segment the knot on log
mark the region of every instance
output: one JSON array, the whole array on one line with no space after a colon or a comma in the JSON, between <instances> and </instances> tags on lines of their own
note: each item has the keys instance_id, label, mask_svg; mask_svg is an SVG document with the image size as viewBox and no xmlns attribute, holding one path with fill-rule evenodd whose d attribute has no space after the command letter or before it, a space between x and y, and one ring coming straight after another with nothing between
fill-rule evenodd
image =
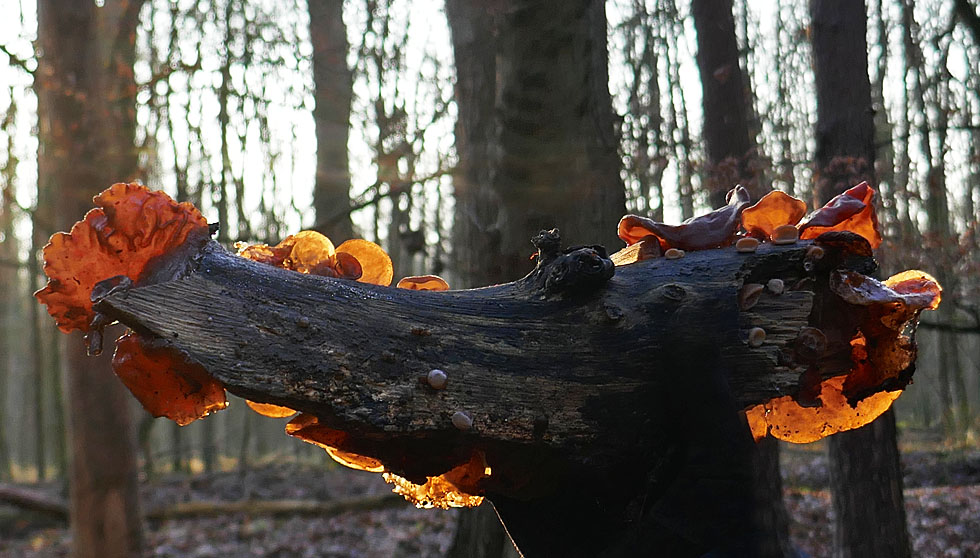
<instances>
[{"instance_id":1,"label":"knot on log","mask_svg":"<svg viewBox=\"0 0 980 558\"><path fill-rule=\"evenodd\" d=\"M548 263L560 255L561 247L560 231L556 228L549 230L542 230L530 240L537 249L537 264L540 266Z\"/></svg>"},{"instance_id":2,"label":"knot on log","mask_svg":"<svg viewBox=\"0 0 980 558\"><path fill-rule=\"evenodd\" d=\"M615 272L615 266L602 245L576 246L561 251L560 233L557 228L541 232L531 239L537 250L537 266L530 276L538 288L543 290L545 295L553 295L567 293L581 293L596 289L612 278Z\"/></svg>"}]
</instances>

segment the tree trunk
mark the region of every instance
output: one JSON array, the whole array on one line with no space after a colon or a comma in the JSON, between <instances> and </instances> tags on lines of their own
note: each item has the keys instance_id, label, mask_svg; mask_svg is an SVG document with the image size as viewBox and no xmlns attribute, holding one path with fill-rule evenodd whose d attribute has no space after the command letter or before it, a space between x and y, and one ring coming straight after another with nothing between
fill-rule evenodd
<instances>
[{"instance_id":1,"label":"tree trunk","mask_svg":"<svg viewBox=\"0 0 980 558\"><path fill-rule=\"evenodd\" d=\"M741 68L731 0L694 0L692 8L698 41L698 60L703 92L703 136L708 157L706 183L710 204L716 208L727 204L726 193L737 184L745 186L756 201L770 189L763 186L755 139L750 131L751 93L747 78ZM755 528L757 539L757 555L761 557L779 557L792 555L788 516L783 500L781 476L779 466L779 444L774 440L765 440L756 445L754 459L754 482L756 491Z\"/></svg>"},{"instance_id":2,"label":"tree trunk","mask_svg":"<svg viewBox=\"0 0 980 558\"><path fill-rule=\"evenodd\" d=\"M703 136L708 161L705 175L710 204L715 208L725 205L727 192L737 184L744 185L756 201L770 189L762 184L754 137L750 130L751 98L746 77L740 65L731 0L693 0L692 9L698 44L697 60L702 84L702 104L704 117Z\"/></svg>"},{"instance_id":3,"label":"tree trunk","mask_svg":"<svg viewBox=\"0 0 980 558\"><path fill-rule=\"evenodd\" d=\"M347 64L348 45L346 28L343 18L343 0L308 0L312 54L315 103L313 114L317 140L317 159L313 206L315 211L316 230L339 242L353 237L350 213L350 178L347 150L352 93L352 73Z\"/></svg>"},{"instance_id":4,"label":"tree trunk","mask_svg":"<svg viewBox=\"0 0 980 558\"><path fill-rule=\"evenodd\" d=\"M621 245L613 225L625 212L625 191L619 176L620 165L608 84L604 2L593 0L537 2L510 0L500 5L468 0L450 0L447 4L458 73L456 96L459 112L457 143L461 170L456 177L458 245L465 248L457 261L465 284L511 281L531 269L527 258L534 252L527 240L542 229L559 228L569 245L592 241L612 247Z\"/></svg>"},{"instance_id":5,"label":"tree trunk","mask_svg":"<svg viewBox=\"0 0 980 558\"><path fill-rule=\"evenodd\" d=\"M617 246L612 225L625 213L625 192L619 177L619 164L607 72L606 21L603 3L595 0L535 3L516 0L497 6L474 0L446 0L446 10L451 30L457 73L455 95L459 113L455 134L459 171L454 178L456 198L455 255L463 286L500 283L518 278L530 270L528 239L542 228L559 227L564 236L582 241L600 238L610 246ZM513 546L500 526L496 513L487 504L476 510L463 510L451 555L499 557L513 553Z\"/></svg>"},{"instance_id":6,"label":"tree trunk","mask_svg":"<svg viewBox=\"0 0 980 558\"><path fill-rule=\"evenodd\" d=\"M815 79L817 94L816 204L821 205L847 188L863 180L873 181L874 132L871 90L867 69L866 18L864 2L848 0L810 0ZM835 555L843 558L872 557L911 557L902 492L902 479L896 437L894 411L890 410L870 425L832 437L829 442L832 472L831 487L835 518Z\"/></svg>"},{"instance_id":7,"label":"tree trunk","mask_svg":"<svg viewBox=\"0 0 980 558\"><path fill-rule=\"evenodd\" d=\"M39 116L38 189L39 226L48 231L65 229L91 206L91 197L108 184L132 177L136 173L135 132L135 85L133 68L140 1L108 0L101 6L91 2L43 0L38 3L38 40L40 53L35 81ZM62 362L67 387L69 432L72 440L70 474L73 555L80 558L140 556L141 534L138 506L136 446L128 412L128 395L110 370L108 357L88 359L79 333L61 339Z\"/></svg>"}]
</instances>

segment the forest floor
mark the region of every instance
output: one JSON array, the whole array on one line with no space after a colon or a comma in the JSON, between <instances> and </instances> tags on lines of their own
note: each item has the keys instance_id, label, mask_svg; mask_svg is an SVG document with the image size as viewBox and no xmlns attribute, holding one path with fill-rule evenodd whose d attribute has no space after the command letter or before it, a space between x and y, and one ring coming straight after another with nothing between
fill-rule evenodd
<instances>
[{"instance_id":1,"label":"forest floor","mask_svg":"<svg viewBox=\"0 0 980 558\"><path fill-rule=\"evenodd\" d=\"M456 511L418 510L407 505L385 510L352 513L330 518L293 517L289 518L248 517L238 514L207 518L148 521L145 536L148 557L208 558L221 556L314 557L442 557L450 547L455 528ZM980 450L954 452L930 451L906 452L903 456L909 529L917 557L980 557ZM301 499L329 500L383 494L390 489L378 476L333 466L327 470L292 464L279 464L241 472L164 476L143 484L142 505L147 509L196 500L222 501ZM783 448L783 466L787 505L792 518L792 537L804 557L828 557L832 533L826 452L816 449ZM44 521L0 507L0 558L66 557L70 539L65 527L52 520ZM56 495L57 485L37 487Z\"/></svg>"}]
</instances>

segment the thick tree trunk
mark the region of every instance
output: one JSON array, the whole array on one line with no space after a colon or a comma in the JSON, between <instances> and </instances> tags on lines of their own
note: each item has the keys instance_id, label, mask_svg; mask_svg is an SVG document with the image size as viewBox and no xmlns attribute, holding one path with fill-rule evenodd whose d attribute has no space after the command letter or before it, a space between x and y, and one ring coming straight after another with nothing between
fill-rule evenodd
<instances>
[{"instance_id":1,"label":"thick tree trunk","mask_svg":"<svg viewBox=\"0 0 980 558\"><path fill-rule=\"evenodd\" d=\"M461 171L456 177L458 246L472 245L459 258L460 272L467 284L510 281L529 270L528 257L533 250L526 240L542 229L558 227L570 245L591 241L618 247L614 222L625 213L625 192L619 176L620 165L608 84L604 2L593 0L539 2L516 0L496 4L467 0L450 0L447 5L458 72L456 96L460 114L456 129Z\"/></svg>"},{"instance_id":2,"label":"thick tree trunk","mask_svg":"<svg viewBox=\"0 0 980 558\"><path fill-rule=\"evenodd\" d=\"M863 179L873 183L874 131L870 82L867 70L866 18L864 2L848 0L811 0L810 6L818 116L817 133L815 202L820 205ZM911 557L902 492L902 477L896 438L894 411L890 410L870 425L832 437L829 442L832 469L831 486L835 517L835 556L844 558L869 557Z\"/></svg>"},{"instance_id":3,"label":"thick tree trunk","mask_svg":"<svg viewBox=\"0 0 980 558\"><path fill-rule=\"evenodd\" d=\"M754 200L769 192L768 186L763 186L755 142L750 129L751 99L747 79L740 66L731 0L693 0L692 8L698 43L697 59L702 85L702 104L704 116L703 136L707 157L706 182L711 206L715 208L725 205L727 192L738 183L748 189Z\"/></svg>"},{"instance_id":4,"label":"thick tree trunk","mask_svg":"<svg viewBox=\"0 0 980 558\"><path fill-rule=\"evenodd\" d=\"M136 173L135 130L135 86L133 68L140 1L107 0L102 7L91 2L43 0L38 3L38 41L41 54L35 80L39 116L38 189L39 225L48 232L65 229L91 206L91 197L109 183L130 178ZM77 557L139 557L141 543L138 507L136 449L128 413L128 394L109 368L108 358L87 359L81 335L75 334L61 340L69 409L68 418L72 447L70 474L73 555Z\"/></svg>"},{"instance_id":5,"label":"thick tree trunk","mask_svg":"<svg viewBox=\"0 0 980 558\"><path fill-rule=\"evenodd\" d=\"M314 120L317 140L317 159L314 204L316 229L330 238L340 241L353 237L350 213L350 179L347 148L352 94L352 73L347 64L348 47L342 0L308 0L311 41L313 45L313 75L315 94Z\"/></svg>"},{"instance_id":6,"label":"thick tree trunk","mask_svg":"<svg viewBox=\"0 0 980 558\"><path fill-rule=\"evenodd\" d=\"M559 226L564 237L579 241L601 239L609 246L617 245L613 225L625 211L625 193L618 173L620 167L608 86L605 3L595 0L577 0L570 2L532 2L512 0L497 4L471 0L446 0L446 10L451 30L457 73L455 96L459 112L455 134L459 170L454 178L456 209L454 250L459 277L464 286L500 283L518 278L530 270L528 239L543 227ZM463 512L454 545L455 555L503 556L513 549L488 504L481 509Z\"/></svg>"},{"instance_id":7,"label":"thick tree trunk","mask_svg":"<svg viewBox=\"0 0 980 558\"><path fill-rule=\"evenodd\" d=\"M591 248L561 254L539 238L541 262L532 274L518 282L470 291L431 293L388 288L292 273L239 258L212 243L201 253L196 272L185 278L114 294L96 304L98 310L142 332L166 340L201 364L231 392L254 401L271 402L318 416L321 423L346 433L341 449L378 458L393 472L415 482L444 472L480 451L493 472L480 483L526 555L635 555L636 549L663 547L688 552L747 545L752 495L750 477L751 441L738 409L798 390L800 370L792 349L803 326L823 327L829 339L849 339L850 308L826 288L830 271L845 260L828 252L808 289L764 297L750 309L739 310L742 282L778 278L791 286L810 276L803 264L808 243L785 247L765 245L754 255L739 254L733 249L693 252L679 260L656 259L614 269ZM809 363L828 377L849 369L850 344L833 342L824 358ZM436 367L449 376L448 389L433 390L422 379ZM756 326L767 329L766 343L756 348L746 344L747 331ZM457 412L469 415L469 428L462 428L451 419ZM833 323L810 324L811 316L834 316Z\"/></svg>"}]
</instances>

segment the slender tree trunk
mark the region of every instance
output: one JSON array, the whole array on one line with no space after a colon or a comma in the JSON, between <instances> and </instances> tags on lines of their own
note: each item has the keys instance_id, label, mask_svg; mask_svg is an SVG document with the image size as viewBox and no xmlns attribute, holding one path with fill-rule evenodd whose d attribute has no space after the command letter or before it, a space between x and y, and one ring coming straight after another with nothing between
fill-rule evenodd
<instances>
[{"instance_id":1,"label":"slender tree trunk","mask_svg":"<svg viewBox=\"0 0 980 558\"><path fill-rule=\"evenodd\" d=\"M350 183L347 148L352 97L352 73L347 64L348 46L342 0L308 0L315 95L315 107L313 113L317 139L317 161L314 191L314 206L317 230L338 242L352 237L352 225L349 213L350 203L349 195Z\"/></svg>"},{"instance_id":2,"label":"slender tree trunk","mask_svg":"<svg viewBox=\"0 0 980 558\"><path fill-rule=\"evenodd\" d=\"M757 146L750 129L751 91L741 67L731 0L694 0L692 8L698 40L698 60L703 92L703 135L708 158L708 168L706 182L709 200L713 208L726 204L726 193L738 183L747 187L755 200L764 195L756 156ZM756 549L759 557L779 557L792 555L793 551L789 536L789 521L782 494L782 481L779 466L779 444L773 440L756 444L753 463L756 494Z\"/></svg>"},{"instance_id":3,"label":"slender tree trunk","mask_svg":"<svg viewBox=\"0 0 980 558\"><path fill-rule=\"evenodd\" d=\"M16 351L15 347L19 344L14 333L20 329L17 300L21 297L23 289L18 276L18 244L14 229L14 220L12 212L14 205L13 162L8 160L0 172L0 179L2 186L0 193L0 233L3 237L0 247L0 283L3 287L0 297L0 424L12 424L7 418L7 403L8 383L13 374ZM6 428L0 428L0 481L9 478L11 471L11 458ZM1 123L5 125L12 121L10 115ZM8 159L12 157L8 145Z\"/></svg>"},{"instance_id":4,"label":"slender tree trunk","mask_svg":"<svg viewBox=\"0 0 980 558\"><path fill-rule=\"evenodd\" d=\"M733 13L732 0L693 0L692 7L698 45L697 59L702 85L702 102L704 118L703 135L707 158L706 182L710 204L716 208L725 205L727 192L738 183L744 185L756 200L769 190L762 185L754 137L750 130L751 94L746 86L747 80L740 65Z\"/></svg>"},{"instance_id":5,"label":"slender tree trunk","mask_svg":"<svg viewBox=\"0 0 980 558\"><path fill-rule=\"evenodd\" d=\"M136 85L133 74L136 34L141 1L108 0L103 4L65 0L41 0L38 4L38 40L40 55L35 81L39 114L38 189L39 224L43 231L65 230L91 206L91 196L114 182L130 179L136 172L136 155L134 146ZM61 347L68 402L68 418L72 455L70 467L72 554L79 558L139 557L141 534L138 506L136 445L128 411L128 393L110 370L108 353L97 359L87 358L80 334L62 337Z\"/></svg>"},{"instance_id":6,"label":"slender tree trunk","mask_svg":"<svg viewBox=\"0 0 980 558\"><path fill-rule=\"evenodd\" d=\"M499 283L519 278L531 269L529 239L541 229L560 228L567 245L598 240L614 251L622 244L615 236L615 224L625 212L625 191L619 175L619 158L608 86L605 5L597 0L536 2L509 0L500 5L472 0L446 0L446 10L451 29L457 71L456 100L459 112L455 137L460 169L454 179L456 194L455 254L462 286ZM487 505L463 513L450 556L500 557L515 553L491 507Z\"/></svg>"},{"instance_id":7,"label":"slender tree trunk","mask_svg":"<svg viewBox=\"0 0 980 558\"><path fill-rule=\"evenodd\" d=\"M870 82L867 69L866 18L864 1L848 0L811 0L810 4L815 78L817 93L816 203L821 205L845 189L862 180L873 180L874 130ZM896 437L894 412L890 410L870 425L833 436L830 440L831 490L835 516L834 555L842 558L911 557L911 550L907 530L902 488L902 479Z\"/></svg>"}]
</instances>

